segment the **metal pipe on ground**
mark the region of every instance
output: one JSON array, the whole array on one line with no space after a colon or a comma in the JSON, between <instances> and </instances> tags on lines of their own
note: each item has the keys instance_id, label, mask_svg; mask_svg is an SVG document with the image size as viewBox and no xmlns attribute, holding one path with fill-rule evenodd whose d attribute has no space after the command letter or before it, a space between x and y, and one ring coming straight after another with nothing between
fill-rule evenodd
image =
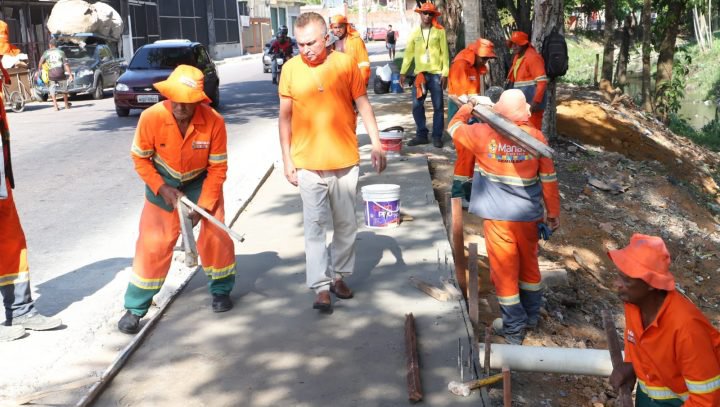
<instances>
[{"instance_id":1,"label":"metal pipe on ground","mask_svg":"<svg viewBox=\"0 0 720 407\"><path fill-rule=\"evenodd\" d=\"M499 344L492 344L490 355L490 368L499 369L506 367L514 371L520 371L561 374L569 374L608 377L612 371L612 363L607 350L599 349L553 348ZM485 344L480 344L480 356L484 353ZM485 365L484 359L481 363Z\"/></svg>"}]
</instances>

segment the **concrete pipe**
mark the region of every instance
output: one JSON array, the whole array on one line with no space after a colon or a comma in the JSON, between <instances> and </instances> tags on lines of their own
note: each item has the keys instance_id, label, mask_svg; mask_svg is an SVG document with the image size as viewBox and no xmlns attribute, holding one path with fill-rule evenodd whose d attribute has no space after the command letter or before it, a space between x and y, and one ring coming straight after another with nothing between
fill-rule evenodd
<instances>
[{"instance_id":1,"label":"concrete pipe","mask_svg":"<svg viewBox=\"0 0 720 407\"><path fill-rule=\"evenodd\" d=\"M599 376L609 376L613 370L609 350L566 348L553 348L499 344L491 344L490 367L494 369L500 369L508 366L511 370L548 373ZM480 343L479 360L480 365L484 365L484 344Z\"/></svg>"}]
</instances>

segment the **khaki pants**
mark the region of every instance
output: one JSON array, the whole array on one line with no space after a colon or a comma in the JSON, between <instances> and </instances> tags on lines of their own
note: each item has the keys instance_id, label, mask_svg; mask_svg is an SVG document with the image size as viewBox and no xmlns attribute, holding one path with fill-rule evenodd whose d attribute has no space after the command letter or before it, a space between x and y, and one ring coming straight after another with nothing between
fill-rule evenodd
<instances>
[{"instance_id":1,"label":"khaki pants","mask_svg":"<svg viewBox=\"0 0 720 407\"><path fill-rule=\"evenodd\" d=\"M337 170L319 171L299 169L297 175L303 206L304 228L306 260L306 282L308 287L319 292L328 289L336 274L348 275L353 272L355 260L355 241L357 229L357 220L355 211L359 166L355 166ZM328 251L326 234L332 219L333 237Z\"/></svg>"}]
</instances>

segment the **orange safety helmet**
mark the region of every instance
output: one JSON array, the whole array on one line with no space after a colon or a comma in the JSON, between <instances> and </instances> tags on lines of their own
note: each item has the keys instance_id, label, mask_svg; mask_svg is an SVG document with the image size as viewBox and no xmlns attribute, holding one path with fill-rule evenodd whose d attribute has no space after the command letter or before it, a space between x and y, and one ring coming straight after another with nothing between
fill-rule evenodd
<instances>
[{"instance_id":1,"label":"orange safety helmet","mask_svg":"<svg viewBox=\"0 0 720 407\"><path fill-rule=\"evenodd\" d=\"M481 57L496 58L496 54L494 52L494 44L490 41L486 39L480 38L474 43L477 55Z\"/></svg>"},{"instance_id":2,"label":"orange safety helmet","mask_svg":"<svg viewBox=\"0 0 720 407\"><path fill-rule=\"evenodd\" d=\"M494 111L504 116L511 121L517 123L528 122L530 115L530 106L526 101L524 93L518 89L511 89L503 92L498 101L493 107Z\"/></svg>"},{"instance_id":3,"label":"orange safety helmet","mask_svg":"<svg viewBox=\"0 0 720 407\"><path fill-rule=\"evenodd\" d=\"M421 5L421 7L417 8L414 9L414 12L419 13L428 12L433 13L436 17L442 14L437 10L436 6L428 1Z\"/></svg>"},{"instance_id":4,"label":"orange safety helmet","mask_svg":"<svg viewBox=\"0 0 720 407\"><path fill-rule=\"evenodd\" d=\"M510 38L507 42L508 48L513 43L519 46L523 46L529 43L529 38L527 33L520 31L513 31Z\"/></svg>"},{"instance_id":5,"label":"orange safety helmet","mask_svg":"<svg viewBox=\"0 0 720 407\"><path fill-rule=\"evenodd\" d=\"M201 102L210 103L211 101L204 92L204 75L198 68L188 65L178 65L166 80L155 83L154 86L161 94L172 102L181 103L196 103Z\"/></svg>"}]
</instances>

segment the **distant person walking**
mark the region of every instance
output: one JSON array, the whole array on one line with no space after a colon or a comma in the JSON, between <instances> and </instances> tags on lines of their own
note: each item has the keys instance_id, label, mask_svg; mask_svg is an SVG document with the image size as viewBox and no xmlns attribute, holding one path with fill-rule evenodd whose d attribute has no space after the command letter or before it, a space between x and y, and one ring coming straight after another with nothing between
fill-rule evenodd
<instances>
[{"instance_id":1,"label":"distant person walking","mask_svg":"<svg viewBox=\"0 0 720 407\"><path fill-rule=\"evenodd\" d=\"M15 186L11 163L10 134L4 103L0 103L0 142L2 152L0 156L0 294L3 301L5 313L5 323L0 325L0 343L25 337L25 330L46 330L59 327L62 323L58 318L46 317L38 313L31 294L26 238L20 222L12 191ZM0 20L0 67L3 55L18 55L20 50L8 42L9 32L7 24ZM10 78L2 68L4 84L10 84Z\"/></svg>"},{"instance_id":2,"label":"distant person walking","mask_svg":"<svg viewBox=\"0 0 720 407\"><path fill-rule=\"evenodd\" d=\"M513 58L510 71L508 73L506 89L520 89L525 95L528 104L530 104L531 114L529 123L538 130L542 130L542 123L544 111L546 103L546 97L545 93L548 80L545 69L545 64L543 58L530 43L527 33L516 31L512 33L508 42Z\"/></svg>"},{"instance_id":3,"label":"distant person walking","mask_svg":"<svg viewBox=\"0 0 720 407\"><path fill-rule=\"evenodd\" d=\"M412 93L413 100L412 111L413 117L416 124L416 136L408 142L408 146L412 146L429 143L428 135L429 131L426 125L424 102L429 91L433 108L432 140L434 147L443 148L442 138L444 127L444 110L443 91L447 85L447 79L449 71L449 56L445 30L437 21L437 17L441 14L431 2L425 2L420 8L416 8L415 12L420 14L421 25L410 34L407 44L400 73L400 85L404 86L405 76L414 61L415 78Z\"/></svg>"},{"instance_id":4,"label":"distant person walking","mask_svg":"<svg viewBox=\"0 0 720 407\"><path fill-rule=\"evenodd\" d=\"M394 31L392 25L388 25L386 36L386 47L388 51L389 55L389 61L393 61L395 57L396 45L398 37L398 32Z\"/></svg>"},{"instance_id":5,"label":"distant person walking","mask_svg":"<svg viewBox=\"0 0 720 407\"><path fill-rule=\"evenodd\" d=\"M355 243L357 230L356 205L357 184L359 175L359 153L355 131L356 117L354 102L366 128L372 144L371 157L372 164L379 173L384 170L386 163L374 114L366 93L365 83L356 61L348 55L335 51L328 51L327 44L329 37L326 23L322 16L313 12L300 14L295 23L295 32L301 58L292 58L285 67L279 83L280 106L279 129L285 176L292 185L299 186L303 207L307 287L315 291L314 310L327 311L332 310L331 291L340 299L352 299L353 293L343 279L353 273L355 264ZM329 254L326 242L326 231L331 222L333 226L333 236Z\"/></svg>"},{"instance_id":6,"label":"distant person walking","mask_svg":"<svg viewBox=\"0 0 720 407\"><path fill-rule=\"evenodd\" d=\"M38 71L42 72L44 63L48 64L48 76L49 80L48 91L56 111L60 110L57 103L57 92L62 93L64 101L65 109L69 109L71 105L68 100L68 96L67 91L68 83L73 81L74 77L65 54L61 49L57 48L57 40L51 39L49 43L49 49L44 52L39 61L38 66Z\"/></svg>"},{"instance_id":7,"label":"distant person walking","mask_svg":"<svg viewBox=\"0 0 720 407\"><path fill-rule=\"evenodd\" d=\"M140 228L130 280L124 298L126 312L117 325L122 333L133 334L139 331L140 319L148 312L154 295L159 292L170 269L173 249L180 233L180 224L176 206L179 198L185 196L219 220L224 222L224 207L223 188L227 170L227 136L223 117L209 106L210 100L203 91L204 75L199 69L188 65L178 65L166 80L155 83L154 86L167 100L155 104L141 114L131 150L136 172L145 184L145 201L140 221ZM202 223L197 246L203 269L209 280L208 288L212 296L211 309L215 312L226 312L234 306L229 296L235 284L235 266L234 243L226 233L192 210L193 224Z\"/></svg>"},{"instance_id":8,"label":"distant person walking","mask_svg":"<svg viewBox=\"0 0 720 407\"><path fill-rule=\"evenodd\" d=\"M368 53L365 44L360 35L349 23L346 17L342 15L336 15L331 18L330 28L337 39L334 43L335 50L349 55L353 58L361 72L366 88L370 77L370 65Z\"/></svg>"}]
</instances>

